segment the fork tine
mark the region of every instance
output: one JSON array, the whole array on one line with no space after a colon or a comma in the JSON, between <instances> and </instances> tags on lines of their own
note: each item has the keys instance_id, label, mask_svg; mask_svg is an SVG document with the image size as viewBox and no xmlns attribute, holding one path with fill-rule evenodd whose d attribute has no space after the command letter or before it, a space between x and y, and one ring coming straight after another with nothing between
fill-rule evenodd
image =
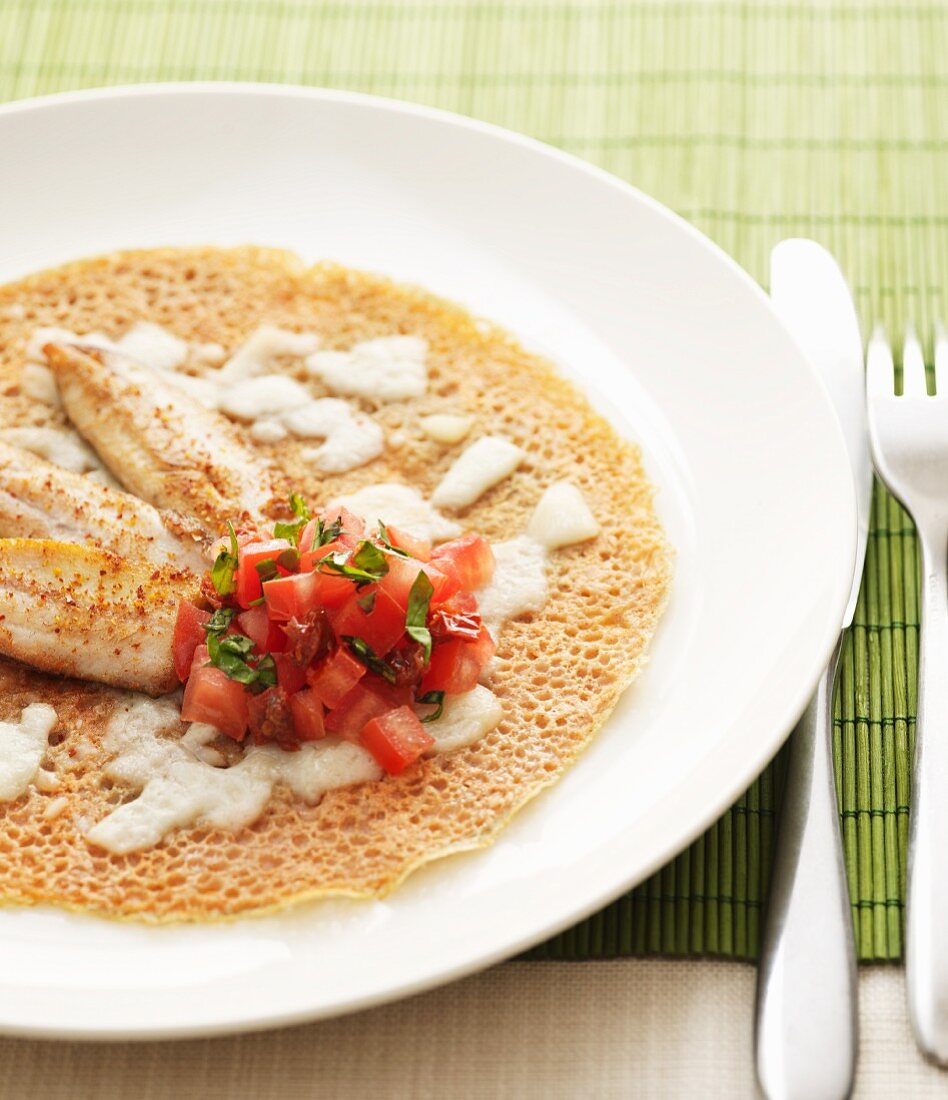
<instances>
[{"instance_id":1,"label":"fork tine","mask_svg":"<svg viewBox=\"0 0 948 1100\"><path fill-rule=\"evenodd\" d=\"M910 323L906 328L903 350L902 362L903 368L903 395L907 397L927 396L923 351L916 332Z\"/></svg>"},{"instance_id":2,"label":"fork tine","mask_svg":"<svg viewBox=\"0 0 948 1100\"><path fill-rule=\"evenodd\" d=\"M935 390L936 394L948 396L948 333L942 323L938 322L935 329L936 338L935 355Z\"/></svg>"},{"instance_id":3,"label":"fork tine","mask_svg":"<svg viewBox=\"0 0 948 1100\"><path fill-rule=\"evenodd\" d=\"M869 396L890 397L894 394L894 366L892 354L883 326L879 323L874 330L867 349L867 392Z\"/></svg>"}]
</instances>

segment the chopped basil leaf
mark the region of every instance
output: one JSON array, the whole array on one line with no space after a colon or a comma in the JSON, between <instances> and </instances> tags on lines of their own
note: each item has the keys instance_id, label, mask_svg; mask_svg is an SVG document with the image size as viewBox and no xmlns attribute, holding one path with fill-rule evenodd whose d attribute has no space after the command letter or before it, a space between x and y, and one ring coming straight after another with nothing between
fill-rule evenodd
<instances>
[{"instance_id":1,"label":"chopped basil leaf","mask_svg":"<svg viewBox=\"0 0 948 1100\"><path fill-rule=\"evenodd\" d=\"M236 587L234 576L238 566L238 554L239 548L235 532L232 524L228 523L230 538L230 552L223 550L219 553L211 569L210 576L215 589L220 596L227 596L234 592Z\"/></svg>"},{"instance_id":2,"label":"chopped basil leaf","mask_svg":"<svg viewBox=\"0 0 948 1100\"><path fill-rule=\"evenodd\" d=\"M263 655L254 667L245 660L254 650L254 641L243 635L228 635L221 637L209 632L207 640L210 663L224 672L227 677L244 685L255 694L276 683L275 662L270 654Z\"/></svg>"},{"instance_id":3,"label":"chopped basil leaf","mask_svg":"<svg viewBox=\"0 0 948 1100\"><path fill-rule=\"evenodd\" d=\"M345 634L342 639L356 658L370 670L381 676L389 683L394 685L396 679L394 669L386 662L377 656L372 649L363 639Z\"/></svg>"},{"instance_id":4,"label":"chopped basil leaf","mask_svg":"<svg viewBox=\"0 0 948 1100\"><path fill-rule=\"evenodd\" d=\"M394 546L391 542L386 525L380 519L378 521L379 538L387 552L400 556L408 558L412 556L408 552L398 547Z\"/></svg>"},{"instance_id":5,"label":"chopped basil leaf","mask_svg":"<svg viewBox=\"0 0 948 1100\"><path fill-rule=\"evenodd\" d=\"M418 574L410 589L406 614L406 633L414 640L424 646L424 659L426 667L430 661L432 644L431 634L426 625L429 604L433 591L433 584L422 569Z\"/></svg>"},{"instance_id":6,"label":"chopped basil leaf","mask_svg":"<svg viewBox=\"0 0 948 1100\"><path fill-rule=\"evenodd\" d=\"M430 714L420 719L422 723L430 723L440 718L443 712L445 691L430 691L416 699L417 703L436 706L436 710Z\"/></svg>"},{"instance_id":7,"label":"chopped basil leaf","mask_svg":"<svg viewBox=\"0 0 948 1100\"><path fill-rule=\"evenodd\" d=\"M251 608L263 605L266 601L265 597L261 595L261 597L249 602L248 607Z\"/></svg>"},{"instance_id":8,"label":"chopped basil leaf","mask_svg":"<svg viewBox=\"0 0 948 1100\"><path fill-rule=\"evenodd\" d=\"M230 608L220 608L215 611L207 623L202 624L205 632L209 635L219 637L226 633L227 630L236 614L235 610Z\"/></svg>"},{"instance_id":9,"label":"chopped basil leaf","mask_svg":"<svg viewBox=\"0 0 948 1100\"><path fill-rule=\"evenodd\" d=\"M294 548L289 548L281 552L277 558L277 564L286 570L293 571L299 569L300 559L300 555L298 549Z\"/></svg>"},{"instance_id":10,"label":"chopped basil leaf","mask_svg":"<svg viewBox=\"0 0 948 1100\"><path fill-rule=\"evenodd\" d=\"M336 540L342 532L342 522L341 517L337 517L335 521L327 526L323 522L322 518L317 518L311 550L315 550Z\"/></svg>"},{"instance_id":11,"label":"chopped basil leaf","mask_svg":"<svg viewBox=\"0 0 948 1100\"><path fill-rule=\"evenodd\" d=\"M277 561L272 558L268 558L255 563L255 568L261 581L262 582L270 580L278 575Z\"/></svg>"},{"instance_id":12,"label":"chopped basil leaf","mask_svg":"<svg viewBox=\"0 0 948 1100\"><path fill-rule=\"evenodd\" d=\"M388 564L382 551L371 542L363 540L353 553L344 555L337 553L329 555L318 562L320 572L334 572L351 580L360 588L367 584L376 582L388 572Z\"/></svg>"},{"instance_id":13,"label":"chopped basil leaf","mask_svg":"<svg viewBox=\"0 0 948 1100\"><path fill-rule=\"evenodd\" d=\"M357 600L358 605L365 614L371 614L375 606L377 595L377 591L372 591Z\"/></svg>"},{"instance_id":14,"label":"chopped basil leaf","mask_svg":"<svg viewBox=\"0 0 948 1100\"><path fill-rule=\"evenodd\" d=\"M289 502L292 513L298 518L294 521L288 522L276 522L273 532L275 538L285 538L292 542L294 546L298 545L299 538L302 530L311 518L310 510L299 493L290 493Z\"/></svg>"}]
</instances>

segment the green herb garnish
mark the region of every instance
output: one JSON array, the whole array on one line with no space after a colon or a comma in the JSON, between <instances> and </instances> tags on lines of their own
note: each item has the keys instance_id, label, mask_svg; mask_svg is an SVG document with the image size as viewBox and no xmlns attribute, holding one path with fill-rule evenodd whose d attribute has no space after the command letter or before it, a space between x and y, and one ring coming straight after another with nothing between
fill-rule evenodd
<instances>
[{"instance_id":1,"label":"green herb garnish","mask_svg":"<svg viewBox=\"0 0 948 1100\"><path fill-rule=\"evenodd\" d=\"M389 664L377 656L369 645L362 639L354 636L344 635L342 639L355 657L370 670L381 676L389 683L394 685L396 680L395 671Z\"/></svg>"},{"instance_id":2,"label":"green herb garnish","mask_svg":"<svg viewBox=\"0 0 948 1100\"><path fill-rule=\"evenodd\" d=\"M244 635L234 634L221 637L209 632L207 640L210 663L224 672L227 677L246 686L254 695L276 684L276 669L274 660L270 654L266 654L253 666L247 660L254 648L254 642Z\"/></svg>"},{"instance_id":3,"label":"green herb garnish","mask_svg":"<svg viewBox=\"0 0 948 1100\"><path fill-rule=\"evenodd\" d=\"M367 540L362 540L351 555L331 554L319 561L318 566L320 572L334 572L351 580L360 588L370 583L376 582L388 572L389 568L384 552Z\"/></svg>"},{"instance_id":4,"label":"green herb garnish","mask_svg":"<svg viewBox=\"0 0 948 1100\"><path fill-rule=\"evenodd\" d=\"M415 700L417 703L436 706L436 710L430 714L420 719L423 724L432 722L440 718L443 712L445 691L430 691Z\"/></svg>"},{"instance_id":5,"label":"green herb garnish","mask_svg":"<svg viewBox=\"0 0 948 1100\"><path fill-rule=\"evenodd\" d=\"M202 624L203 630L210 636L220 637L225 634L236 614L236 610L229 608L220 608L215 611L207 623Z\"/></svg>"},{"instance_id":6,"label":"green herb garnish","mask_svg":"<svg viewBox=\"0 0 948 1100\"><path fill-rule=\"evenodd\" d=\"M285 538L292 542L294 546L298 545L300 535L302 530L312 517L308 507L300 494L294 492L289 495L289 503L292 513L297 517L294 521L278 522L274 525L273 533L275 538Z\"/></svg>"},{"instance_id":7,"label":"green herb garnish","mask_svg":"<svg viewBox=\"0 0 948 1100\"><path fill-rule=\"evenodd\" d=\"M406 551L393 545L390 539L386 525L379 519L378 524L379 538L387 552L407 558L412 556Z\"/></svg>"},{"instance_id":8,"label":"green herb garnish","mask_svg":"<svg viewBox=\"0 0 948 1100\"><path fill-rule=\"evenodd\" d=\"M275 578L278 574L278 568L276 559L268 558L255 563L255 569L261 581L265 582Z\"/></svg>"},{"instance_id":9,"label":"green herb garnish","mask_svg":"<svg viewBox=\"0 0 948 1100\"><path fill-rule=\"evenodd\" d=\"M406 615L406 634L424 647L424 660L426 667L430 661L432 644L431 635L426 623L430 600L434 590L430 580L423 570L418 573L409 593Z\"/></svg>"},{"instance_id":10,"label":"green herb garnish","mask_svg":"<svg viewBox=\"0 0 948 1100\"><path fill-rule=\"evenodd\" d=\"M218 555L210 571L211 580L217 593L222 596L231 595L235 590L236 586L234 576L238 566L238 556L239 548L236 535L232 524L228 521L228 526L230 537L230 551L222 550Z\"/></svg>"},{"instance_id":11,"label":"green herb garnish","mask_svg":"<svg viewBox=\"0 0 948 1100\"><path fill-rule=\"evenodd\" d=\"M342 532L342 520L340 515L329 525L324 524L322 518L317 518L314 535L310 549L313 550L328 544L336 540Z\"/></svg>"},{"instance_id":12,"label":"green herb garnish","mask_svg":"<svg viewBox=\"0 0 948 1100\"><path fill-rule=\"evenodd\" d=\"M357 599L357 603L361 610L367 615L373 612L378 592L374 590Z\"/></svg>"}]
</instances>

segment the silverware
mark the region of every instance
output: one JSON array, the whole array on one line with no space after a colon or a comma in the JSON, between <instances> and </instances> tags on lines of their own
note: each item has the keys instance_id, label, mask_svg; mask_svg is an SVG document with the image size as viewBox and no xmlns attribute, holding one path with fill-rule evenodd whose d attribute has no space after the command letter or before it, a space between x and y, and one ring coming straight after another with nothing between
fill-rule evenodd
<instances>
[{"instance_id":1,"label":"silverware","mask_svg":"<svg viewBox=\"0 0 948 1100\"><path fill-rule=\"evenodd\" d=\"M850 899L846 881L832 761L832 707L834 679L842 637L793 736L758 974L756 1021L756 1070L763 1092L772 1100L834 1100L848 1095L852 1089L857 1043L857 982ZM865 559L872 480L867 441L861 337L855 309L844 279L832 256L813 241L787 240L776 246L771 257L771 292L773 305L830 391L846 442L856 487L859 531L852 587L842 629L852 623Z\"/></svg>"},{"instance_id":2,"label":"silverware","mask_svg":"<svg viewBox=\"0 0 948 1100\"><path fill-rule=\"evenodd\" d=\"M937 334L935 363L936 393L927 395L923 353L915 332L909 329L903 347L903 395L895 396L892 353L881 330L870 340L867 376L870 432L874 462L881 479L912 516L918 531L922 570L916 742L912 782L907 869L905 928L906 977L909 1012L918 1045L926 1056L940 1063L948 1063L948 342L943 331Z\"/></svg>"}]
</instances>

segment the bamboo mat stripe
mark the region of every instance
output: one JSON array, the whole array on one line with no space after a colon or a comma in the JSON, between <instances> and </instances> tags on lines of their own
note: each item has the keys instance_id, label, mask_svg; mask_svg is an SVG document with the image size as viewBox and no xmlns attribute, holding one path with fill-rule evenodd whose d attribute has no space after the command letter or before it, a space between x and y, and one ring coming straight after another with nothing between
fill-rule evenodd
<instances>
[{"instance_id":1,"label":"bamboo mat stripe","mask_svg":"<svg viewBox=\"0 0 948 1100\"><path fill-rule=\"evenodd\" d=\"M0 0L0 101L90 86L157 80L220 79L280 81L353 89L428 103L514 128L560 146L634 183L693 221L765 284L769 251L781 237L806 234L836 253L851 281L865 328L881 321L894 333L911 320L920 328L930 361L933 324L948 315L948 9L946 3L838 2L831 0L314 0ZM918 567L915 534L902 509L877 485L866 570L854 625L846 641L837 684L834 748L846 858L860 958L893 959L901 955L903 890L918 658ZM755 957L778 823L783 761L780 756L727 814L677 859L614 905L531 953L534 958L588 958L649 953Z\"/></svg>"}]
</instances>

